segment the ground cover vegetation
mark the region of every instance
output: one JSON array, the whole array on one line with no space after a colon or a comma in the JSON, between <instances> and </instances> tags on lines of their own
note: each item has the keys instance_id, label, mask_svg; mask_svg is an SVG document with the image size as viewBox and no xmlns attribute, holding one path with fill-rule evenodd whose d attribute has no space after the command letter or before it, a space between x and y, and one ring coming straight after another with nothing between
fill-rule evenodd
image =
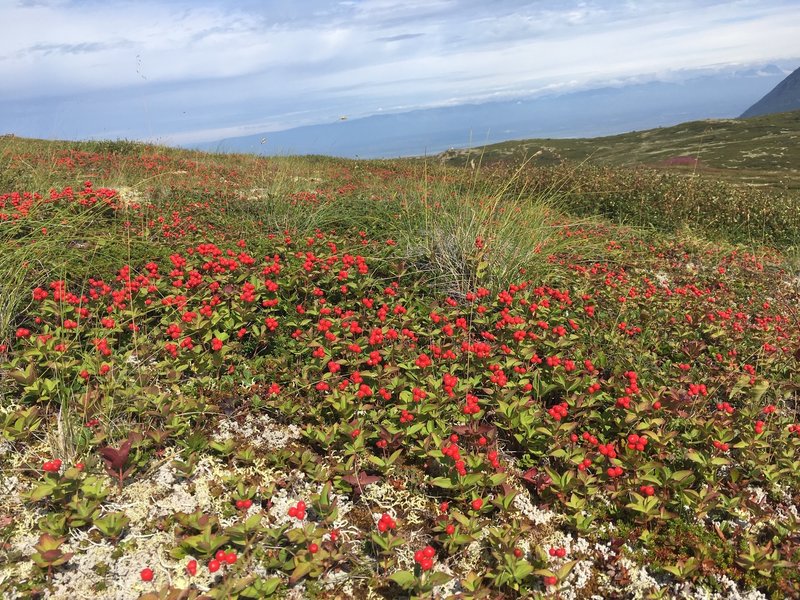
<instances>
[{"instance_id":1,"label":"ground cover vegetation","mask_svg":"<svg viewBox=\"0 0 800 600\"><path fill-rule=\"evenodd\" d=\"M442 161L464 165L473 160L487 163L517 161L532 157L535 164L542 166L589 161L593 164L605 166L644 167L670 173L703 177L709 180L744 185L764 191L782 194L800 189L800 110L743 119L719 119L688 122L672 126L594 138L514 140L470 149L454 149L441 154Z\"/></svg>"},{"instance_id":2,"label":"ground cover vegetation","mask_svg":"<svg viewBox=\"0 0 800 600\"><path fill-rule=\"evenodd\" d=\"M203 154L121 142L63 143L4 138L0 143L0 588L3 597L194 598L658 598L662 597L781 598L800 596L800 416L800 270L792 199L777 207L728 187L687 183L658 173L533 167L455 168L412 161L353 162L320 157L266 159ZM740 215L748 207L754 212L744 230Z\"/></svg>"}]
</instances>

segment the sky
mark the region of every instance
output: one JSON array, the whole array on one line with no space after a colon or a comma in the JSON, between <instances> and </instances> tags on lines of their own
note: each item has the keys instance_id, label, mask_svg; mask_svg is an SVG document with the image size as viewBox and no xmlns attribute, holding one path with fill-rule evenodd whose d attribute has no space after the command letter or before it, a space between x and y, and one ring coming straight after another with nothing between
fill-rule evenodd
<instances>
[{"instance_id":1,"label":"sky","mask_svg":"<svg viewBox=\"0 0 800 600\"><path fill-rule=\"evenodd\" d=\"M538 95L651 80L674 80L699 69L730 69L800 58L800 0L408 0L397 2L385 0L173 0L0 0L0 23L4 24L0 47L0 133L59 139L120 138L187 144L382 113Z\"/></svg>"}]
</instances>

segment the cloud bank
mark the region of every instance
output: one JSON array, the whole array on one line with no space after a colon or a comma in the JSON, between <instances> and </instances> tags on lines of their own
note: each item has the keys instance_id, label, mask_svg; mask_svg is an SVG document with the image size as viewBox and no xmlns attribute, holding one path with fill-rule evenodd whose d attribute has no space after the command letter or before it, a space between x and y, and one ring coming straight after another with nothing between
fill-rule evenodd
<instances>
[{"instance_id":1,"label":"cloud bank","mask_svg":"<svg viewBox=\"0 0 800 600\"><path fill-rule=\"evenodd\" d=\"M6 23L0 54L0 130L41 137L123 137L185 143L335 120L344 114L351 118L383 112L538 94L632 80L675 78L686 70L766 63L799 55L800 7L796 1L776 0L590 0L494 1L456 0L357 0L326 2L318 0L226 1L29 0L0 2L0 22Z\"/></svg>"}]
</instances>

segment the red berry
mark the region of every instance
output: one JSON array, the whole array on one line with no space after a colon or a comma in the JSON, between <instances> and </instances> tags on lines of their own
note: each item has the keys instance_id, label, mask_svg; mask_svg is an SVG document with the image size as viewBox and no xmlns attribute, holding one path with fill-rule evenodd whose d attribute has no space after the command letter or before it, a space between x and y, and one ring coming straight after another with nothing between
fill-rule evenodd
<instances>
[{"instance_id":1,"label":"red berry","mask_svg":"<svg viewBox=\"0 0 800 600\"><path fill-rule=\"evenodd\" d=\"M521 558L523 555L523 553L521 549L519 548L514 548L513 551L513 553L516 558Z\"/></svg>"},{"instance_id":2,"label":"red berry","mask_svg":"<svg viewBox=\"0 0 800 600\"><path fill-rule=\"evenodd\" d=\"M556 557L556 549L553 547L551 547L548 552L550 556L554 557L555 555Z\"/></svg>"},{"instance_id":3,"label":"red berry","mask_svg":"<svg viewBox=\"0 0 800 600\"><path fill-rule=\"evenodd\" d=\"M430 546L426 546L423 550L423 555L427 558L433 558L435 555L435 550L434 548Z\"/></svg>"},{"instance_id":4,"label":"red berry","mask_svg":"<svg viewBox=\"0 0 800 600\"><path fill-rule=\"evenodd\" d=\"M557 549L556 550L556 556L560 558L561 558L565 557L566 553L566 550L563 548L559 548Z\"/></svg>"},{"instance_id":5,"label":"red berry","mask_svg":"<svg viewBox=\"0 0 800 600\"><path fill-rule=\"evenodd\" d=\"M312 554L316 554L319 550L319 545L315 543L311 543L308 547L309 552Z\"/></svg>"},{"instance_id":6,"label":"red berry","mask_svg":"<svg viewBox=\"0 0 800 600\"><path fill-rule=\"evenodd\" d=\"M220 561L215 559L211 559L208 564L208 568L209 572L213 573L219 570L220 566Z\"/></svg>"},{"instance_id":7,"label":"red berry","mask_svg":"<svg viewBox=\"0 0 800 600\"><path fill-rule=\"evenodd\" d=\"M420 564L420 566L423 571L427 571L431 569L433 565L433 562L431 558L423 558L423 559Z\"/></svg>"},{"instance_id":8,"label":"red berry","mask_svg":"<svg viewBox=\"0 0 800 600\"><path fill-rule=\"evenodd\" d=\"M455 526L452 524L448 524L446 527L446 533L449 535L453 535L455 531Z\"/></svg>"},{"instance_id":9,"label":"red berry","mask_svg":"<svg viewBox=\"0 0 800 600\"><path fill-rule=\"evenodd\" d=\"M224 559L227 564L231 565L235 564L237 560L237 557L236 553L232 551L226 554Z\"/></svg>"},{"instance_id":10,"label":"red berry","mask_svg":"<svg viewBox=\"0 0 800 600\"><path fill-rule=\"evenodd\" d=\"M193 576L196 575L197 569L197 561L193 559L187 563L187 564L186 568L188 573Z\"/></svg>"},{"instance_id":11,"label":"red berry","mask_svg":"<svg viewBox=\"0 0 800 600\"><path fill-rule=\"evenodd\" d=\"M548 577L544 577L544 581L545 585L550 586L556 585L557 581L558 581L557 577L553 576L546 576Z\"/></svg>"},{"instance_id":12,"label":"red berry","mask_svg":"<svg viewBox=\"0 0 800 600\"><path fill-rule=\"evenodd\" d=\"M225 551L220 549L216 552L215 556L216 560L220 561L224 561L226 556L226 552Z\"/></svg>"},{"instance_id":13,"label":"red berry","mask_svg":"<svg viewBox=\"0 0 800 600\"><path fill-rule=\"evenodd\" d=\"M477 511L480 510L483 505L483 501L481 498L477 498L472 501L471 505L473 509Z\"/></svg>"},{"instance_id":14,"label":"red berry","mask_svg":"<svg viewBox=\"0 0 800 600\"><path fill-rule=\"evenodd\" d=\"M145 568L141 570L140 575L142 581L149 582L153 580L154 574L153 570L149 568Z\"/></svg>"}]
</instances>

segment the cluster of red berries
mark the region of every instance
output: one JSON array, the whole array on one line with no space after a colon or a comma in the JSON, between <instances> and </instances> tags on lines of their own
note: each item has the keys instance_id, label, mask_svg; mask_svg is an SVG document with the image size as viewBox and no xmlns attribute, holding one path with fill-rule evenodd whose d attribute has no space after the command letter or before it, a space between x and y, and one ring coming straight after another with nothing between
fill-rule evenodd
<instances>
[{"instance_id":1,"label":"cluster of red berries","mask_svg":"<svg viewBox=\"0 0 800 600\"><path fill-rule=\"evenodd\" d=\"M427 392L419 388L415 387L412 390L412 396L413 402L418 403L427 398L428 396Z\"/></svg>"},{"instance_id":2,"label":"cluster of red berries","mask_svg":"<svg viewBox=\"0 0 800 600\"><path fill-rule=\"evenodd\" d=\"M490 381L495 384L501 388L506 386L508 379L504 372L499 365L493 365L495 364L489 366L490 371L492 371L492 375L490 377Z\"/></svg>"},{"instance_id":3,"label":"cluster of red berries","mask_svg":"<svg viewBox=\"0 0 800 600\"><path fill-rule=\"evenodd\" d=\"M462 410L463 414L468 415L476 414L481 411L478 402L478 398L472 394L466 394L466 404Z\"/></svg>"},{"instance_id":4,"label":"cluster of red berries","mask_svg":"<svg viewBox=\"0 0 800 600\"><path fill-rule=\"evenodd\" d=\"M610 460L616 458L617 456L613 443L609 443L607 444L598 444L598 450L602 456L606 456Z\"/></svg>"},{"instance_id":5,"label":"cluster of red berries","mask_svg":"<svg viewBox=\"0 0 800 600\"><path fill-rule=\"evenodd\" d=\"M495 469L500 469L500 463L498 457L498 452L495 450L490 450L487 454L487 458L491 465Z\"/></svg>"},{"instance_id":6,"label":"cluster of red berries","mask_svg":"<svg viewBox=\"0 0 800 600\"><path fill-rule=\"evenodd\" d=\"M635 449L633 450L643 451L649 440L644 436L640 436L636 434L630 434L627 439L629 449Z\"/></svg>"},{"instance_id":7,"label":"cluster of red berries","mask_svg":"<svg viewBox=\"0 0 800 600\"><path fill-rule=\"evenodd\" d=\"M443 375L443 389L451 398L454 394L454 389L458 382L458 378L455 376L447 373Z\"/></svg>"},{"instance_id":8,"label":"cluster of red berries","mask_svg":"<svg viewBox=\"0 0 800 600\"><path fill-rule=\"evenodd\" d=\"M723 411L728 414L732 414L735 412L735 408L731 406L728 402L719 402L715 404L718 411Z\"/></svg>"},{"instance_id":9,"label":"cluster of red berries","mask_svg":"<svg viewBox=\"0 0 800 600\"><path fill-rule=\"evenodd\" d=\"M431 546L427 545L424 549L416 551L414 555L414 559L417 564L419 564L422 571L429 571L433 566L433 560L435 556L435 549Z\"/></svg>"},{"instance_id":10,"label":"cluster of red berries","mask_svg":"<svg viewBox=\"0 0 800 600\"><path fill-rule=\"evenodd\" d=\"M764 431L763 430L765 424L764 421L760 420L756 421L754 429L756 434L760 434Z\"/></svg>"},{"instance_id":11,"label":"cluster of red berries","mask_svg":"<svg viewBox=\"0 0 800 600\"><path fill-rule=\"evenodd\" d=\"M430 357L425 354L420 354L415 362L416 366L421 368L425 368L431 365L432 361Z\"/></svg>"},{"instance_id":12,"label":"cluster of red berries","mask_svg":"<svg viewBox=\"0 0 800 600\"><path fill-rule=\"evenodd\" d=\"M601 384L598 382L596 382L592 384L586 389L589 394L593 394L601 389Z\"/></svg>"},{"instance_id":13,"label":"cluster of red berries","mask_svg":"<svg viewBox=\"0 0 800 600\"><path fill-rule=\"evenodd\" d=\"M561 547L557 548L553 547L551 547L548 552L551 557L555 557L562 558L566 556L566 552L565 548Z\"/></svg>"},{"instance_id":14,"label":"cluster of red berries","mask_svg":"<svg viewBox=\"0 0 800 600\"><path fill-rule=\"evenodd\" d=\"M413 421L414 419L414 415L408 411L404 409L401 411L401 415L399 420L401 424L402 424Z\"/></svg>"},{"instance_id":15,"label":"cluster of red berries","mask_svg":"<svg viewBox=\"0 0 800 600\"><path fill-rule=\"evenodd\" d=\"M617 407L628 409L630 408L631 399L630 396L625 395L617 399L616 404Z\"/></svg>"},{"instance_id":16,"label":"cluster of red berries","mask_svg":"<svg viewBox=\"0 0 800 600\"><path fill-rule=\"evenodd\" d=\"M442 453L454 461L454 467L458 473L462 477L466 475L466 469L465 462L460 455L460 450L456 443L458 440L458 436L454 434L450 436L451 444L442 448Z\"/></svg>"},{"instance_id":17,"label":"cluster of red berries","mask_svg":"<svg viewBox=\"0 0 800 600\"><path fill-rule=\"evenodd\" d=\"M689 384L688 395L691 397L695 397L700 395L707 396L708 392L705 384Z\"/></svg>"},{"instance_id":18,"label":"cluster of red berries","mask_svg":"<svg viewBox=\"0 0 800 600\"><path fill-rule=\"evenodd\" d=\"M62 465L61 459L53 459L55 460L48 461L43 464L42 469L46 472L54 473L59 471Z\"/></svg>"},{"instance_id":19,"label":"cluster of red berries","mask_svg":"<svg viewBox=\"0 0 800 600\"><path fill-rule=\"evenodd\" d=\"M651 485L641 485L639 488L640 493L646 496L653 496L655 493L655 488Z\"/></svg>"},{"instance_id":20,"label":"cluster of red berries","mask_svg":"<svg viewBox=\"0 0 800 600\"><path fill-rule=\"evenodd\" d=\"M583 471L588 468L592 464L592 460L588 458L584 458L578 465L578 467L577 467L579 471Z\"/></svg>"},{"instance_id":21,"label":"cluster of red berries","mask_svg":"<svg viewBox=\"0 0 800 600\"><path fill-rule=\"evenodd\" d=\"M378 531L382 533L387 531L396 529L396 522L388 513L383 513L377 524Z\"/></svg>"},{"instance_id":22,"label":"cluster of red berries","mask_svg":"<svg viewBox=\"0 0 800 600\"><path fill-rule=\"evenodd\" d=\"M622 467L616 466L618 467L608 467L607 472L608 476L614 478L619 477L623 474L623 470Z\"/></svg>"},{"instance_id":23,"label":"cluster of red berries","mask_svg":"<svg viewBox=\"0 0 800 600\"><path fill-rule=\"evenodd\" d=\"M640 390L638 384L638 376L636 372L632 371L627 371L623 374L628 380L628 384L625 389L625 393L631 395L639 393Z\"/></svg>"},{"instance_id":24,"label":"cluster of red berries","mask_svg":"<svg viewBox=\"0 0 800 600\"><path fill-rule=\"evenodd\" d=\"M713 446L719 450L725 452L729 450L729 445L718 440L714 440L713 442Z\"/></svg>"},{"instance_id":25,"label":"cluster of red berries","mask_svg":"<svg viewBox=\"0 0 800 600\"><path fill-rule=\"evenodd\" d=\"M237 509L242 510L248 510L252 506L253 502L251 499L240 499L235 501L235 505Z\"/></svg>"},{"instance_id":26,"label":"cluster of red berries","mask_svg":"<svg viewBox=\"0 0 800 600\"><path fill-rule=\"evenodd\" d=\"M236 563L238 557L234 551L228 552L227 553L223 550L218 550L215 555L215 558L209 561L208 568L209 572L213 573L219 570L221 566L225 564L232 565Z\"/></svg>"},{"instance_id":27,"label":"cluster of red berries","mask_svg":"<svg viewBox=\"0 0 800 600\"><path fill-rule=\"evenodd\" d=\"M303 500L299 500L296 505L289 508L288 511L288 516L296 518L301 521L305 518L306 508L306 504Z\"/></svg>"},{"instance_id":28,"label":"cluster of red berries","mask_svg":"<svg viewBox=\"0 0 800 600\"><path fill-rule=\"evenodd\" d=\"M550 415L555 421L559 421L563 418L567 416L568 412L568 405L565 401L552 407L547 411Z\"/></svg>"}]
</instances>

